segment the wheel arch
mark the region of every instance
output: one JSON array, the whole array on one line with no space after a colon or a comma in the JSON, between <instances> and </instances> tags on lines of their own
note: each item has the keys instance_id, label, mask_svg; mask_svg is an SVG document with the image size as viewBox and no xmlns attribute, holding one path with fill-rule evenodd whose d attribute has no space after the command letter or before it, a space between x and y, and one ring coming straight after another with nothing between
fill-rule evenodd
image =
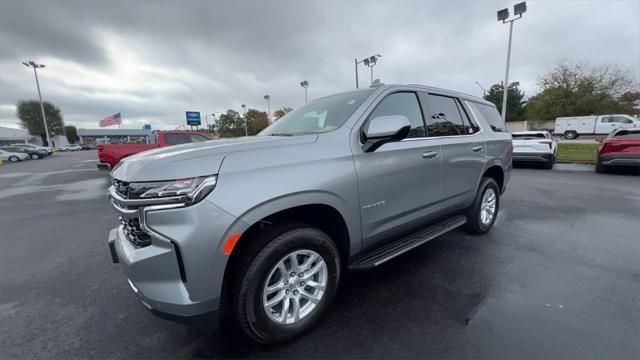
<instances>
[{"instance_id":1,"label":"wheel arch","mask_svg":"<svg viewBox=\"0 0 640 360\"><path fill-rule=\"evenodd\" d=\"M341 206L335 197L333 201L325 194L316 193L315 200L323 199L325 201L307 201L314 198L308 193L294 195L273 200L255 207L238 218L249 226L242 233L229 256L223 279L221 299L222 316L229 312L224 310L230 306L232 283L238 264L251 245L251 240L256 238L258 234L271 224L287 221L305 223L320 229L329 235L334 241L339 251L343 264L347 264L350 254L356 253L361 245L360 241L352 241L360 236L359 227L347 226L352 220ZM303 195L307 202L300 201ZM359 217L356 221L359 225Z\"/></svg>"},{"instance_id":2,"label":"wheel arch","mask_svg":"<svg viewBox=\"0 0 640 360\"><path fill-rule=\"evenodd\" d=\"M481 178L486 177L493 178L497 183L501 193L504 192L506 183L505 178L505 172L502 166L497 163L488 164L483 173Z\"/></svg>"}]
</instances>

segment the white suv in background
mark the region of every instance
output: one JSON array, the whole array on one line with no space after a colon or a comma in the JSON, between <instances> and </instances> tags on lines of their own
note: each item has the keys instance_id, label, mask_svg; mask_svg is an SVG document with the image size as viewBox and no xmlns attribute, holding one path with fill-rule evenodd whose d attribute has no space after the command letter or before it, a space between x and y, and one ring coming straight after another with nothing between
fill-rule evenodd
<instances>
[{"instance_id":1,"label":"white suv in background","mask_svg":"<svg viewBox=\"0 0 640 360\"><path fill-rule=\"evenodd\" d=\"M556 159L557 145L551 135L548 131L521 131L521 132L512 132L513 154L512 159L514 163L523 162L537 162L545 164L545 168L552 169Z\"/></svg>"}]
</instances>

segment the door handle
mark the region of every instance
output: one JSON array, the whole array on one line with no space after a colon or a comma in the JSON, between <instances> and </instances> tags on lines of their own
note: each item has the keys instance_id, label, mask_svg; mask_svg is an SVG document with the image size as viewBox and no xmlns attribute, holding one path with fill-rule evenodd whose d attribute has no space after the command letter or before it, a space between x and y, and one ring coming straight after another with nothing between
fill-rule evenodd
<instances>
[{"instance_id":1,"label":"door handle","mask_svg":"<svg viewBox=\"0 0 640 360\"><path fill-rule=\"evenodd\" d=\"M480 145L478 146L476 146L472 147L472 151L477 152L479 152L484 149L484 146Z\"/></svg>"},{"instance_id":2,"label":"door handle","mask_svg":"<svg viewBox=\"0 0 640 360\"><path fill-rule=\"evenodd\" d=\"M426 152L422 153L422 157L427 159L431 159L436 157L440 154L438 152L434 151L429 151L431 152Z\"/></svg>"}]
</instances>

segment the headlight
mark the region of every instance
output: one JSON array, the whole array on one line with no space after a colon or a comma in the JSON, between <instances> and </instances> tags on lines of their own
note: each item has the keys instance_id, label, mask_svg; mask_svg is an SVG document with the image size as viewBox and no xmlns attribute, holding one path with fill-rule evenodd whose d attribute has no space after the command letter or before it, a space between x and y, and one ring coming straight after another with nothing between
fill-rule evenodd
<instances>
[{"instance_id":1,"label":"headlight","mask_svg":"<svg viewBox=\"0 0 640 360\"><path fill-rule=\"evenodd\" d=\"M186 197L186 201L190 204L197 203L207 196L215 187L217 180L217 175L211 176L180 179L165 181L143 182L131 182L129 188L129 199L136 199L159 198L168 197Z\"/></svg>"}]
</instances>

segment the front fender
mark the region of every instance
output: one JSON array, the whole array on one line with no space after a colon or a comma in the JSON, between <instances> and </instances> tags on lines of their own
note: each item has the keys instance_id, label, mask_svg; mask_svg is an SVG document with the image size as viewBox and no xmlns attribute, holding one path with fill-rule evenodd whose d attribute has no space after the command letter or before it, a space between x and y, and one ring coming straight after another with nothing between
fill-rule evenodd
<instances>
[{"instance_id":1,"label":"front fender","mask_svg":"<svg viewBox=\"0 0 640 360\"><path fill-rule=\"evenodd\" d=\"M252 207L237 217L241 222L250 226L267 217L273 214L296 207L308 205L325 205L333 208L341 215L344 220L348 230L350 242L350 253L353 254L357 252L361 249L361 241L352 241L355 239L361 239L360 227L352 224L359 224L359 214L353 214L345 202L338 195L325 191L302 191L300 192L288 194L267 200Z\"/></svg>"}]
</instances>

